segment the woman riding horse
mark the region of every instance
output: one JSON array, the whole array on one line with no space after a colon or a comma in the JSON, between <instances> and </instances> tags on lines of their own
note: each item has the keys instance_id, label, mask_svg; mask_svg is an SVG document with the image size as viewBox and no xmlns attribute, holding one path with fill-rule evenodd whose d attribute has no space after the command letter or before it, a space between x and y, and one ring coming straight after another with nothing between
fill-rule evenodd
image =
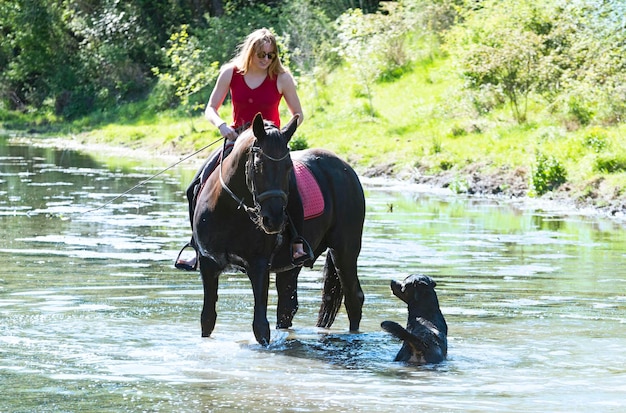
<instances>
[{"instance_id":1,"label":"woman riding horse","mask_svg":"<svg viewBox=\"0 0 626 413\"><path fill-rule=\"evenodd\" d=\"M221 70L205 111L206 118L219 129L222 136L226 139L224 147L214 152L200 169L187 190L190 220L193 220L197 195L201 186L219 163L231 150L238 135L250 125L257 112L280 128L279 104L283 96L291 114L297 117L299 126L303 120L303 115L293 76L281 63L275 36L267 29L263 28L252 32L239 47L239 51L235 58L223 66ZM302 237L303 214L302 203L298 191L290 191L287 207L292 226L292 230L295 234L293 241L293 263L301 266L313 258L310 248ZM197 269L198 250L192 239L180 252L175 263L176 268L192 271ZM219 116L218 111L230 90L233 112L233 123L229 125ZM183 251L190 246L195 250L194 256L187 259L182 258Z\"/></svg>"}]
</instances>

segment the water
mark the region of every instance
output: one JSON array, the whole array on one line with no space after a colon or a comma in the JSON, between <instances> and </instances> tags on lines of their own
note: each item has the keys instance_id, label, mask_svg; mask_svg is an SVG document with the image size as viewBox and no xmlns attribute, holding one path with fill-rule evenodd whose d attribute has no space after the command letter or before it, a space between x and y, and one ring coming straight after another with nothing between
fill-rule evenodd
<instances>
[{"instance_id":1,"label":"water","mask_svg":"<svg viewBox=\"0 0 626 413\"><path fill-rule=\"evenodd\" d=\"M173 270L172 260L189 235L183 189L193 173L192 166L176 168L103 208L93 211L165 166L162 161L126 159L29 146L0 140L0 328L0 412L188 412L192 411L393 412L409 409L433 412L617 412L626 411L626 268L626 230L622 223L591 216L571 215L533 205L500 200L481 200L427 192L406 185L390 189L374 181L365 181L368 210L359 272L366 298L360 334L347 333L348 321L343 309L330 331L314 328L320 297L322 259L300 275L300 306L292 331L272 331L272 344L266 348L257 345L251 330L253 300L248 279L239 273L221 275L217 325L211 339L200 338L201 283L198 274ZM437 366L412 366L391 362L401 344L379 329L383 319L406 323L406 307L390 293L389 282L415 272L425 273L436 279L439 298L450 329L448 360ZM269 316L273 324L276 295L271 285Z\"/></svg>"}]
</instances>

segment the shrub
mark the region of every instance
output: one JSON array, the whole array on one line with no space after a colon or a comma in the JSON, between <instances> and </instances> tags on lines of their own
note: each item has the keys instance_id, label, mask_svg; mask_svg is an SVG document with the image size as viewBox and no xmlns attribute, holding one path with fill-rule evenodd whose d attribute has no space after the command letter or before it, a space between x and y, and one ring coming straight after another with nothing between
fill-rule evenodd
<instances>
[{"instance_id":1,"label":"shrub","mask_svg":"<svg viewBox=\"0 0 626 413\"><path fill-rule=\"evenodd\" d=\"M324 13L320 7L307 0L296 0L283 3L281 16L284 16L283 29L290 35L285 48L280 48L290 52L291 61L293 65L291 69L296 76L304 73L311 74L318 70L320 66L325 65L332 67L339 64L340 60L334 48L334 40L336 36L332 21Z\"/></svg>"},{"instance_id":2,"label":"shrub","mask_svg":"<svg viewBox=\"0 0 626 413\"><path fill-rule=\"evenodd\" d=\"M172 33L166 55L170 62L170 68L169 72L163 72L158 68L153 68L153 72L165 88L175 86L175 94L183 106L194 108L195 99L191 97L206 88L216 79L219 72L219 64L216 60L210 63L208 53L196 36L188 34L188 25L182 25L179 32Z\"/></svg>"},{"instance_id":3,"label":"shrub","mask_svg":"<svg viewBox=\"0 0 626 413\"><path fill-rule=\"evenodd\" d=\"M289 144L290 150L294 151L308 149L309 146L307 141L305 137L301 134L299 135L294 137L290 140Z\"/></svg>"},{"instance_id":4,"label":"shrub","mask_svg":"<svg viewBox=\"0 0 626 413\"><path fill-rule=\"evenodd\" d=\"M593 128L583 137L583 145L591 149L596 153L600 152L607 148L609 145L606 132L600 128Z\"/></svg>"},{"instance_id":5,"label":"shrub","mask_svg":"<svg viewBox=\"0 0 626 413\"><path fill-rule=\"evenodd\" d=\"M467 179L463 177L455 176L449 185L449 189L453 192L457 194L463 194L468 193L471 185L470 184Z\"/></svg>"},{"instance_id":6,"label":"shrub","mask_svg":"<svg viewBox=\"0 0 626 413\"><path fill-rule=\"evenodd\" d=\"M605 156L597 158L594 164L594 168L597 172L606 173L616 173L626 171L626 156L620 156L614 155L612 156Z\"/></svg>"},{"instance_id":7,"label":"shrub","mask_svg":"<svg viewBox=\"0 0 626 413\"><path fill-rule=\"evenodd\" d=\"M466 20L451 31L447 37L448 44L455 51L468 87L475 90L496 89L504 95L511 108L514 118L520 123L526 122L527 104L530 93L536 91L540 85L542 64L541 59L544 52L544 34L547 17L543 15L544 11L530 1L523 1L516 3L491 1L486 3L484 8L469 11L465 16Z\"/></svg>"},{"instance_id":8,"label":"shrub","mask_svg":"<svg viewBox=\"0 0 626 413\"><path fill-rule=\"evenodd\" d=\"M151 111L156 112L168 109L173 109L180 103L180 99L176 94L176 83L174 77L169 74L161 74L158 78L157 82L153 88L148 98L148 106Z\"/></svg>"},{"instance_id":9,"label":"shrub","mask_svg":"<svg viewBox=\"0 0 626 413\"><path fill-rule=\"evenodd\" d=\"M591 121L594 114L592 109L586 104L583 101L580 97L571 96L568 102L568 114L574 118L581 125L588 125Z\"/></svg>"},{"instance_id":10,"label":"shrub","mask_svg":"<svg viewBox=\"0 0 626 413\"><path fill-rule=\"evenodd\" d=\"M540 196L559 187L561 185L566 182L566 171L564 167L555 157L551 156L549 157L541 153L537 153L536 160L532 176L532 187L534 190L535 194Z\"/></svg>"}]
</instances>

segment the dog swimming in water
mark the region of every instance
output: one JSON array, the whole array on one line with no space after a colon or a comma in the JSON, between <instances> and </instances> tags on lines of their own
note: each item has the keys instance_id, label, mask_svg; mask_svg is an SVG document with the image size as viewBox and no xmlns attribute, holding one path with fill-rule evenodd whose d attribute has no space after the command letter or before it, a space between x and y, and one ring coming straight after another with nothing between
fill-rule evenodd
<instances>
[{"instance_id":1,"label":"dog swimming in water","mask_svg":"<svg viewBox=\"0 0 626 413\"><path fill-rule=\"evenodd\" d=\"M413 274L406 277L403 282L391 281L391 289L394 295L407 304L408 308L408 319L406 329L394 321L383 321L380 327L404 342L394 361L422 364L432 364L441 362L447 358L447 325L439 306L438 298L435 290L436 282L430 277L420 274Z\"/></svg>"}]
</instances>

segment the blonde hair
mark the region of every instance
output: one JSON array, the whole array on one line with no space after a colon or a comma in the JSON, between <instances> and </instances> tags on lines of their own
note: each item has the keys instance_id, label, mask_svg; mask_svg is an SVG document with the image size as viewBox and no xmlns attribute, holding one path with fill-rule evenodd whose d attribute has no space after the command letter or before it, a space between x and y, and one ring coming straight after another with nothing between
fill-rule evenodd
<instances>
[{"instance_id":1,"label":"blonde hair","mask_svg":"<svg viewBox=\"0 0 626 413\"><path fill-rule=\"evenodd\" d=\"M261 28L249 34L243 42L239 45L237 55L231 61L235 66L239 72L245 75L249 69L252 60L255 54L259 52L264 44L269 43L273 48L277 56L273 59L268 68L268 74L272 79L276 76L287 71L280 61L280 55L275 35L268 28Z\"/></svg>"}]
</instances>

